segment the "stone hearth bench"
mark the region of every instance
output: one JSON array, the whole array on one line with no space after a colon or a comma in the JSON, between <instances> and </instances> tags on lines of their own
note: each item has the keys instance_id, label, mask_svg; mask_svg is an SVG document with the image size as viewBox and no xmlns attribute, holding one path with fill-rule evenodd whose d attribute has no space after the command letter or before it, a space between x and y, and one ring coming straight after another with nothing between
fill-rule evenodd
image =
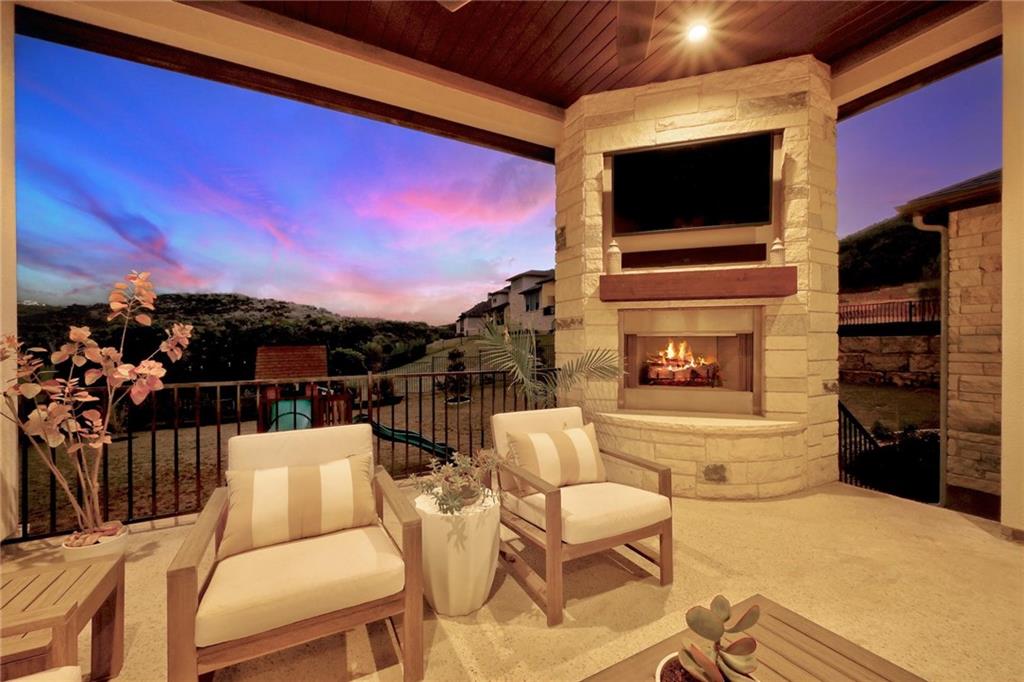
<instances>
[{"instance_id":1,"label":"stone hearth bench","mask_svg":"<svg viewBox=\"0 0 1024 682\"><path fill-rule=\"evenodd\" d=\"M623 411L596 413L594 420L601 447L644 457L669 466L673 472L673 495L684 497L745 499L773 497L799 491L807 487L807 458L806 427L800 422L775 420L758 417L715 415L688 416L647 412L643 413ZM628 478L637 474L618 469L612 465L608 476Z\"/></svg>"}]
</instances>

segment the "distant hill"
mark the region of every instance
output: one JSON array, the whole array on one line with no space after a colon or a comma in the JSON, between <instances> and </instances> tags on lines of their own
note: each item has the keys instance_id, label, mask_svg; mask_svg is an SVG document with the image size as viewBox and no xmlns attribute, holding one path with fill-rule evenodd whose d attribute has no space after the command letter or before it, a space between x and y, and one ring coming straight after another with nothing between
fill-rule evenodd
<instances>
[{"instance_id":1,"label":"distant hill","mask_svg":"<svg viewBox=\"0 0 1024 682\"><path fill-rule=\"evenodd\" d=\"M158 297L153 329L132 325L128 348L142 352L153 348L163 337L163 329L175 322L191 323L194 328L193 341L184 359L169 368L168 381L252 380L256 347L263 345L326 345L331 375L363 373L369 368L377 370L405 364L423 356L427 343L454 334L451 325L436 327L423 323L341 316L322 308L271 299L260 299L238 294L165 294ZM19 304L19 334L28 346L41 346L53 349L65 339L68 325L90 326L95 338L103 345L115 345L120 329L105 320L107 308L104 304L56 306ZM142 359L129 357L129 362Z\"/></svg>"},{"instance_id":2,"label":"distant hill","mask_svg":"<svg viewBox=\"0 0 1024 682\"><path fill-rule=\"evenodd\" d=\"M896 217L874 224L839 241L839 284L841 292L854 292L914 282L937 280L940 276L940 234L917 230L908 219Z\"/></svg>"}]
</instances>

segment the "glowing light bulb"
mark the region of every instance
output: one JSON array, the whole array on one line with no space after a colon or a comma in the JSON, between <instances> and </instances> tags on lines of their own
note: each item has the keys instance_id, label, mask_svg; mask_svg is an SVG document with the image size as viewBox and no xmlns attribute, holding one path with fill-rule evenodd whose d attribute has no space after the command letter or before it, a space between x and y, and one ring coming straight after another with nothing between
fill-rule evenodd
<instances>
[{"instance_id":1,"label":"glowing light bulb","mask_svg":"<svg viewBox=\"0 0 1024 682\"><path fill-rule=\"evenodd\" d=\"M694 23L688 29L686 35L687 40L691 42L699 42L705 40L709 34L709 27L703 23Z\"/></svg>"}]
</instances>

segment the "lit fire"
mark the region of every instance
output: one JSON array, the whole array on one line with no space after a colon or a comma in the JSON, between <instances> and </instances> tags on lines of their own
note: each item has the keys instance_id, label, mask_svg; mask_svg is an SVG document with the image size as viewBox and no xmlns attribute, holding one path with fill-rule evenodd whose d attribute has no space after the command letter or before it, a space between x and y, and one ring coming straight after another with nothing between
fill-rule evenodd
<instances>
[{"instance_id":1,"label":"lit fire","mask_svg":"<svg viewBox=\"0 0 1024 682\"><path fill-rule=\"evenodd\" d=\"M694 353L692 346L685 340L680 340L677 345L674 339L670 339L665 349L658 351L656 355L649 355L646 359L645 371L647 383L658 384L700 386L721 386L721 381L718 364L714 358L700 353Z\"/></svg>"},{"instance_id":2,"label":"lit fire","mask_svg":"<svg viewBox=\"0 0 1024 682\"><path fill-rule=\"evenodd\" d=\"M670 340L665 350L659 351L657 361L661 364L671 366L678 371L715 364L715 359L701 354L694 355L692 348L686 340L681 340L677 348L674 340ZM653 358L647 359L650 363Z\"/></svg>"}]
</instances>

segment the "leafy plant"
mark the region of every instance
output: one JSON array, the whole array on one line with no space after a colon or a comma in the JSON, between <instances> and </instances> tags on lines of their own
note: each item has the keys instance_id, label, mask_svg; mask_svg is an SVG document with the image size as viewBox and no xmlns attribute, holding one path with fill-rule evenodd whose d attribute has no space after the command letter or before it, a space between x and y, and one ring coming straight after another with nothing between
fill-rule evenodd
<instances>
[{"instance_id":1,"label":"leafy plant","mask_svg":"<svg viewBox=\"0 0 1024 682\"><path fill-rule=\"evenodd\" d=\"M692 643L678 653L678 661L687 672L696 679L706 682L739 682L756 679L751 675L757 667L755 652L758 643L750 636L743 636L724 646L720 640L727 633L734 634L743 632L755 625L759 617L759 608L756 604L742 614L731 626L726 626L732 617L732 604L722 595L717 595L711 602L710 608L695 606L686 613L686 623L693 632L712 643L711 650L705 650Z\"/></svg>"},{"instance_id":2,"label":"leafy plant","mask_svg":"<svg viewBox=\"0 0 1024 682\"><path fill-rule=\"evenodd\" d=\"M456 515L465 507L473 504L483 496L495 495L485 484L485 479L497 470L497 459L491 451L481 450L475 457L455 452L449 462L437 459L431 460L429 473L415 477L414 482L419 491L433 498L438 509L443 514Z\"/></svg>"},{"instance_id":3,"label":"leafy plant","mask_svg":"<svg viewBox=\"0 0 1024 682\"><path fill-rule=\"evenodd\" d=\"M87 326L71 326L67 341L49 355L50 370L44 360L46 349L39 347L23 349L24 344L11 334L0 341L0 362L12 358L17 362L15 375L4 388L2 416L17 425L26 436L33 450L52 474L74 510L79 529L66 544L73 546L93 545L100 537L117 534L122 524L105 521L100 498L100 474L106 446L112 442L111 432L119 404L127 397L136 405L142 404L151 393L162 389L166 369L155 357L162 352L172 363L181 359L191 337L192 325L174 323L166 332L166 337L151 354L137 364L124 362L129 325L133 322L145 327L152 326L151 312L155 309L156 294L148 273L132 271L110 291L106 321L119 321L121 343L116 347L100 347ZM56 461L62 451L73 466L81 492L80 502ZM105 383L105 404L88 387L102 379ZM34 406L23 420L20 402L23 398ZM67 364L67 371L58 371L58 366Z\"/></svg>"},{"instance_id":4,"label":"leafy plant","mask_svg":"<svg viewBox=\"0 0 1024 682\"><path fill-rule=\"evenodd\" d=\"M593 379L610 380L618 379L621 373L619 354L611 349L590 349L578 357L554 369L544 369L539 361L536 336L532 329L512 328L487 323L480 336L480 351L482 360L495 369L510 374L512 389L520 391L531 403L544 405L554 403L559 393L568 390L583 380Z\"/></svg>"},{"instance_id":5,"label":"leafy plant","mask_svg":"<svg viewBox=\"0 0 1024 682\"><path fill-rule=\"evenodd\" d=\"M466 370L464 358L465 352L459 348L452 348L447 355L448 359L447 374L443 381L443 389L445 393L447 402L452 403L460 402L464 399L468 384L468 376L460 373Z\"/></svg>"}]
</instances>

